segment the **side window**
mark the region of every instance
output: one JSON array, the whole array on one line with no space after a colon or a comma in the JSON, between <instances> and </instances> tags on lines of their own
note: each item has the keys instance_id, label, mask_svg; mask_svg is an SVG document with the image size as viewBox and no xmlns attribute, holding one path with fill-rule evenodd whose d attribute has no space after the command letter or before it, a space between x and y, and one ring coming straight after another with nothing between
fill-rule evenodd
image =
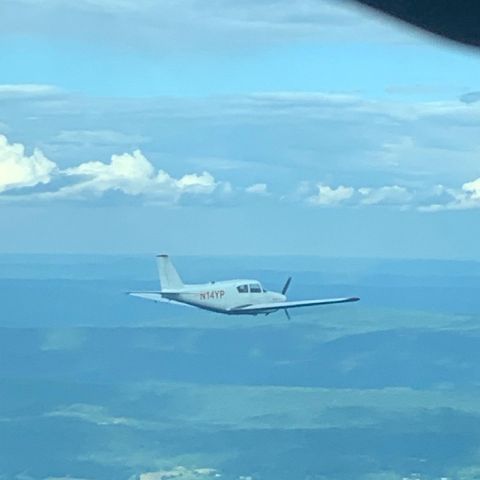
<instances>
[{"instance_id":1,"label":"side window","mask_svg":"<svg viewBox=\"0 0 480 480\"><path fill-rule=\"evenodd\" d=\"M262 291L262 290L259 284L250 284L250 292L253 293L261 293Z\"/></svg>"},{"instance_id":2,"label":"side window","mask_svg":"<svg viewBox=\"0 0 480 480\"><path fill-rule=\"evenodd\" d=\"M241 286L237 286L237 291L240 293L248 293L248 286L246 285L239 285Z\"/></svg>"}]
</instances>

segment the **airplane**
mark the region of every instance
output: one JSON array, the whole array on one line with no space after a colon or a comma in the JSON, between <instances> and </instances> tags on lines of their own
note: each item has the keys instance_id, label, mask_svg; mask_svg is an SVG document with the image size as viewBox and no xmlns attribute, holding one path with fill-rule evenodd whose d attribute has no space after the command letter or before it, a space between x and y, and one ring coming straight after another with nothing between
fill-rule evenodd
<instances>
[{"instance_id":1,"label":"airplane","mask_svg":"<svg viewBox=\"0 0 480 480\"><path fill-rule=\"evenodd\" d=\"M297 301L287 301L286 293L293 277L288 278L282 289L281 293L265 290L258 280L242 279L212 282L203 284L184 284L167 254L157 255L157 263L161 287L161 291L139 292L127 292L129 295L157 302L165 302L173 304L194 307L214 312L230 315L249 315L268 314L283 310L289 320L290 318L289 310L294 308L354 302L358 301L359 297L350 297L326 299L320 299Z\"/></svg>"}]
</instances>

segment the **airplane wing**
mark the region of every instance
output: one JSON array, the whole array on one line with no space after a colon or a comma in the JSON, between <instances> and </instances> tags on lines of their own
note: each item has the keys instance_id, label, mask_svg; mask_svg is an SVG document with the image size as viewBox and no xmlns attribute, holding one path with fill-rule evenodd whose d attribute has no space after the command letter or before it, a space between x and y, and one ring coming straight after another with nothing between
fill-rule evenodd
<instances>
[{"instance_id":1,"label":"airplane wing","mask_svg":"<svg viewBox=\"0 0 480 480\"><path fill-rule=\"evenodd\" d=\"M313 306L355 302L360 299L357 297L343 297L345 298L322 299L298 301L293 301L270 303L251 305L246 306L229 310L232 313L247 313L251 314L258 313L266 313L280 310L284 310L294 308Z\"/></svg>"},{"instance_id":2,"label":"airplane wing","mask_svg":"<svg viewBox=\"0 0 480 480\"><path fill-rule=\"evenodd\" d=\"M163 297L160 292L127 292L128 295L137 297L157 302L161 302L185 306L193 308L193 306L180 302Z\"/></svg>"}]
</instances>

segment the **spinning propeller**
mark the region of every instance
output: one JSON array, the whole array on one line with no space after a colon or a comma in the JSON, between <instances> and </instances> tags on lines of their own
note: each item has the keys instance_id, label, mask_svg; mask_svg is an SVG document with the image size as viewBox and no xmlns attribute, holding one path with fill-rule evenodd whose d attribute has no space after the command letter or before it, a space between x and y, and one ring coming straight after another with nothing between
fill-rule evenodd
<instances>
[{"instance_id":1,"label":"spinning propeller","mask_svg":"<svg viewBox=\"0 0 480 480\"><path fill-rule=\"evenodd\" d=\"M291 275L287 280L285 284L282 289L281 293L284 295L286 295L286 293L290 285L292 279ZM287 309L284 310L288 320L292 319L291 318L289 313Z\"/></svg>"},{"instance_id":2,"label":"spinning propeller","mask_svg":"<svg viewBox=\"0 0 480 480\"><path fill-rule=\"evenodd\" d=\"M281 292L284 296L285 295L288 289L292 279L292 277L289 277L286 282Z\"/></svg>"}]
</instances>

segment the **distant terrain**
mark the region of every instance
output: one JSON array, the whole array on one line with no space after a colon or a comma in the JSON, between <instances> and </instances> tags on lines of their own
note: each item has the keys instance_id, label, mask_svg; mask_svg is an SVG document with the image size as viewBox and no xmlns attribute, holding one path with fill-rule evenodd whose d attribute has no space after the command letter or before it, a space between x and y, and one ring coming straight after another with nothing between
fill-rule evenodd
<instances>
[{"instance_id":1,"label":"distant terrain","mask_svg":"<svg viewBox=\"0 0 480 480\"><path fill-rule=\"evenodd\" d=\"M406 260L326 259L316 257L182 257L174 259L187 282L240 277L259 278L266 288L277 289L292 274L291 299L336 295L359 295L361 303L293 311L291 322L282 313L255 317L229 317L176 306L153 304L125 296L125 291L159 288L153 256L26 256L0 255L0 479L163 480L167 479L314 480L480 479L480 264L472 262Z\"/></svg>"}]
</instances>

